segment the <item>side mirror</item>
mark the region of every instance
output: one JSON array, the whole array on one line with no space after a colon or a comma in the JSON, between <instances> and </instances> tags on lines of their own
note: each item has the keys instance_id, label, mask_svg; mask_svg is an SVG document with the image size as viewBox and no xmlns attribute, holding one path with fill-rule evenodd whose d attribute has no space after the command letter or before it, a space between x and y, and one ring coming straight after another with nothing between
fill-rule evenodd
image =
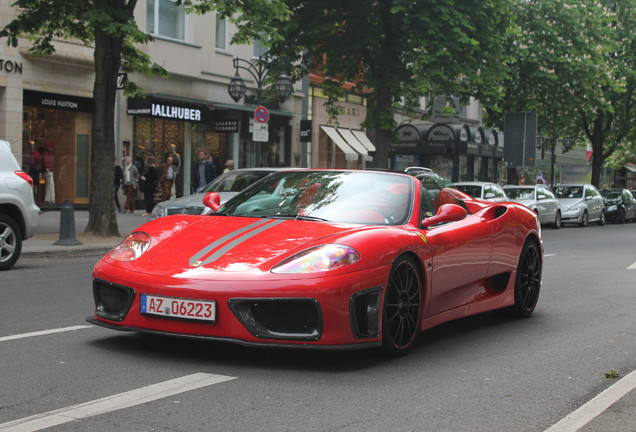
<instances>
[{"instance_id":1,"label":"side mirror","mask_svg":"<svg viewBox=\"0 0 636 432\"><path fill-rule=\"evenodd\" d=\"M454 204L443 204L438 210L436 215L430 217L422 220L421 224L422 228L426 228L436 224L441 223L452 222L462 220L467 217L467 211L462 207L458 205Z\"/></svg>"},{"instance_id":2,"label":"side mirror","mask_svg":"<svg viewBox=\"0 0 636 432\"><path fill-rule=\"evenodd\" d=\"M203 204L209 208L210 208L212 212L215 212L221 207L220 202L220 195L216 192L210 192L206 194L205 194L202 200Z\"/></svg>"}]
</instances>

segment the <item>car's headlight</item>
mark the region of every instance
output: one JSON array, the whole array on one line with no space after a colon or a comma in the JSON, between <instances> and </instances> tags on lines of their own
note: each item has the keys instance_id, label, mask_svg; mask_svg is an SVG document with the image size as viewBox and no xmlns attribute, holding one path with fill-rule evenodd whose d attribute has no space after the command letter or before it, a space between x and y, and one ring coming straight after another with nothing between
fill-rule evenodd
<instances>
[{"instance_id":1,"label":"car's headlight","mask_svg":"<svg viewBox=\"0 0 636 432\"><path fill-rule=\"evenodd\" d=\"M149 247L151 243L151 237L147 234L143 232L133 232L121 241L108 253L111 258L120 261L132 261L140 257Z\"/></svg>"},{"instance_id":2,"label":"car's headlight","mask_svg":"<svg viewBox=\"0 0 636 432\"><path fill-rule=\"evenodd\" d=\"M166 215L166 210L164 206L158 204L156 205L155 205L151 213L150 217L154 219L154 218L158 218L162 217Z\"/></svg>"},{"instance_id":3,"label":"car's headlight","mask_svg":"<svg viewBox=\"0 0 636 432\"><path fill-rule=\"evenodd\" d=\"M347 246L335 244L327 244L308 249L297 254L289 258L277 265L272 269L272 273L308 273L332 270L356 263L360 258L359 253L354 249Z\"/></svg>"},{"instance_id":4,"label":"car's headlight","mask_svg":"<svg viewBox=\"0 0 636 432\"><path fill-rule=\"evenodd\" d=\"M567 211L579 211L581 209L582 205L583 204L575 204L571 206L570 206Z\"/></svg>"}]
</instances>

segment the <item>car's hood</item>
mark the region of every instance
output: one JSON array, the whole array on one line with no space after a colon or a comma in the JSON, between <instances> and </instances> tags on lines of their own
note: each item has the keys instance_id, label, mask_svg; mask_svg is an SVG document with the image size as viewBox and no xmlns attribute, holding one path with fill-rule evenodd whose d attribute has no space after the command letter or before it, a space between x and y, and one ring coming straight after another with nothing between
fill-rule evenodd
<instances>
[{"instance_id":1,"label":"car's hood","mask_svg":"<svg viewBox=\"0 0 636 432\"><path fill-rule=\"evenodd\" d=\"M572 205L579 204L584 202L584 200L580 198L559 198L559 201L562 208L568 208L572 206Z\"/></svg>"},{"instance_id":2,"label":"car's hood","mask_svg":"<svg viewBox=\"0 0 636 432\"><path fill-rule=\"evenodd\" d=\"M294 251L300 251L322 238L353 229L351 226L295 220L215 216L206 216L193 223L184 223L171 233L164 231L158 235L164 238L148 251L150 255L148 263L151 268L175 274L183 270L201 268L228 271L245 271L259 266L278 257L283 257Z\"/></svg>"}]
</instances>

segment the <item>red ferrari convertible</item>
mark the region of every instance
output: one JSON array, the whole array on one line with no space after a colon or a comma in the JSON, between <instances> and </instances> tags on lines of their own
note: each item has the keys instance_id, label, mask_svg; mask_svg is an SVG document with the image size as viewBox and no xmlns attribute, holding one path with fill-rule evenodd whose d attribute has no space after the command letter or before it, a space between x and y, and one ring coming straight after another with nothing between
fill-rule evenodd
<instances>
[{"instance_id":1,"label":"red ferrari convertible","mask_svg":"<svg viewBox=\"0 0 636 432\"><path fill-rule=\"evenodd\" d=\"M170 216L151 221L126 237L97 264L93 273L93 291L96 309L89 322L118 330L130 330L260 345L311 348L362 348L382 345L389 353L400 354L412 346L419 332L445 322L487 311L506 308L520 316L529 316L536 306L540 290L543 248L537 216L525 206L510 202L500 203L482 202L454 189L428 190L416 177L388 172L330 170L293 170L275 173L259 181L220 207L216 193L207 194L203 201L215 211L207 216Z\"/></svg>"}]
</instances>

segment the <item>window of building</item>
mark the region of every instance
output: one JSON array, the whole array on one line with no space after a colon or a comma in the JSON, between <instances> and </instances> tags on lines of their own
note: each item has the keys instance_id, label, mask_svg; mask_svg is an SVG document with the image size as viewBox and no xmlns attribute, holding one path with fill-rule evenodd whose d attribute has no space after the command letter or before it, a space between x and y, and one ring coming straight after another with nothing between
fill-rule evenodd
<instances>
[{"instance_id":1,"label":"window of building","mask_svg":"<svg viewBox=\"0 0 636 432\"><path fill-rule=\"evenodd\" d=\"M267 48L261 39L255 39L254 42L253 52L253 56L256 58L261 57L265 57L265 56L267 52Z\"/></svg>"},{"instance_id":2,"label":"window of building","mask_svg":"<svg viewBox=\"0 0 636 432\"><path fill-rule=\"evenodd\" d=\"M149 33L174 39L184 40L185 36L185 11L183 5L177 5L175 0L147 0L147 14L146 12L147 23L146 29Z\"/></svg>"},{"instance_id":3,"label":"window of building","mask_svg":"<svg viewBox=\"0 0 636 432\"><path fill-rule=\"evenodd\" d=\"M220 18L217 14L216 19L216 26L215 45L216 49L224 51L227 50L227 18Z\"/></svg>"}]
</instances>

